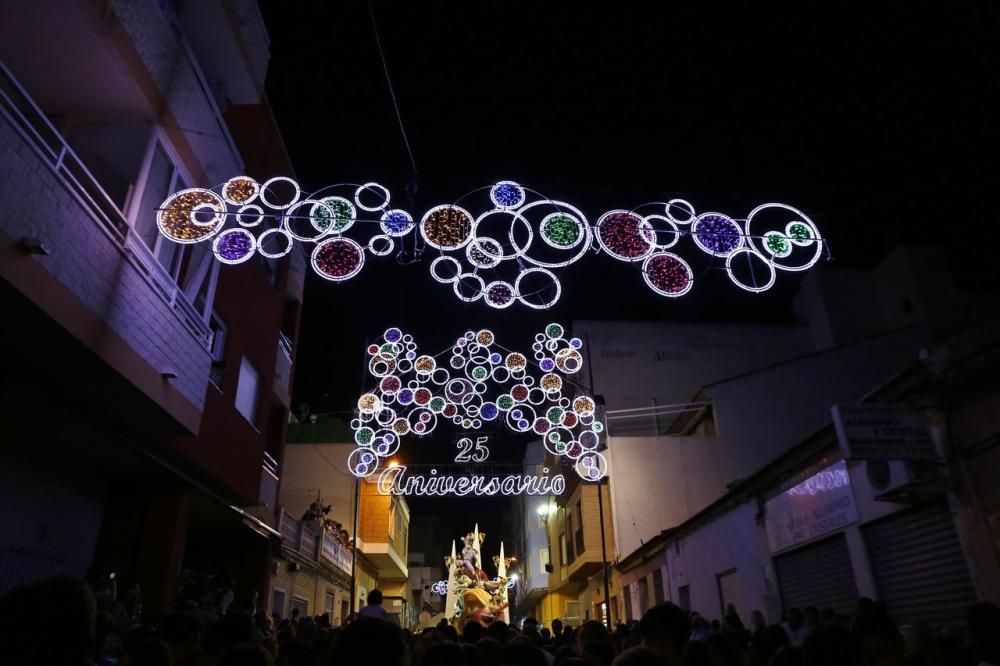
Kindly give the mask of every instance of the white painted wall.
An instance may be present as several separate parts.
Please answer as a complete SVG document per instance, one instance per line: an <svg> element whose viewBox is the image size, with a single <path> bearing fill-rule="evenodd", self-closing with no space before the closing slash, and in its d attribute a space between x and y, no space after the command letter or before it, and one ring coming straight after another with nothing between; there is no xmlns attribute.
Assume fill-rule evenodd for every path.
<svg viewBox="0 0 1000 666"><path fill-rule="evenodd" d="M584 383L594 386L594 392L603 395L610 410L690 401L702 385L767 365L781 359L799 355L812 349L809 329L803 326L707 325L691 323L660 323L593 321L573 321L572 332L589 343L590 365L593 371L593 383L585 361L583 374Z"/></svg>
<svg viewBox="0 0 1000 666"><path fill-rule="evenodd" d="M348 455L356 447L351 443L319 444L295 443L286 445L284 456L279 502L296 519L300 518L316 498L316 490L320 489L324 503L333 506L327 518L341 522L353 536L354 502L354 478L347 469L346 463Z"/></svg>

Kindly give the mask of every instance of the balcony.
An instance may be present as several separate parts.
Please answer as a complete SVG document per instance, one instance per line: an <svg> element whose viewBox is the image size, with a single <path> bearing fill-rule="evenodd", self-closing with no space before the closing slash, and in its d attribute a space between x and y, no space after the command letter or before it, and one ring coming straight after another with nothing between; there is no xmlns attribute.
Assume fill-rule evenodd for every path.
<svg viewBox="0 0 1000 666"><path fill-rule="evenodd" d="M279 531L282 537L282 547L298 555L307 560L328 566L347 576L351 576L352 562L352 554L350 548L345 546L332 536L324 531L321 535L318 530L295 519L282 508L279 512Z"/></svg>
<svg viewBox="0 0 1000 666"><path fill-rule="evenodd" d="M209 376L211 331L188 299L139 239L135 237L117 204L5 66L0 63L0 163L7 169L0 181L0 199L8 210L0 221L0 232L15 240L26 237L37 239L45 248L45 254L11 263L5 277L64 327L96 351L108 353L108 361L139 388L158 401L163 401L160 373L169 368L177 374L170 384L200 412L203 405ZM34 261L80 304L99 325L88 324L81 315L54 299L49 283L38 280ZM102 328L109 328L148 366L142 371L122 365L122 357ZM165 406L180 421L196 433L198 417L188 414L189 407ZM151 330L156 332L157 343L150 341Z"/></svg>
<svg viewBox="0 0 1000 666"><path fill-rule="evenodd" d="M277 506L277 494L279 478L277 462L271 454L265 452L263 458L259 496L259 504L267 507L268 513L272 515Z"/></svg>

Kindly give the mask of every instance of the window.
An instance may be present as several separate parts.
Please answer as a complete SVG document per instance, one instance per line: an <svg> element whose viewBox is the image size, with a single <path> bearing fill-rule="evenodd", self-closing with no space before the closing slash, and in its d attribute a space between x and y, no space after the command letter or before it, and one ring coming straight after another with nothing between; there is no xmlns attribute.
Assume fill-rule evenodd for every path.
<svg viewBox="0 0 1000 666"><path fill-rule="evenodd" d="M653 596L654 604L657 605L664 602L663 575L662 568L657 568L653 573Z"/></svg>
<svg viewBox="0 0 1000 666"><path fill-rule="evenodd" d="M292 596L290 607L290 612L298 609L300 618L308 615L309 604L307 599L296 596Z"/></svg>
<svg viewBox="0 0 1000 666"><path fill-rule="evenodd" d="M629 620L633 619L633 612L632 605L631 592L630 585L626 585L623 589L623 594L625 606L625 619Z"/></svg>
<svg viewBox="0 0 1000 666"><path fill-rule="evenodd" d="M678 587L678 604L681 609L688 611L691 609L690 594L690 589L688 585Z"/></svg>
<svg viewBox="0 0 1000 666"><path fill-rule="evenodd" d="M325 595L324 610L332 615L333 610L334 606L334 594L326 591Z"/></svg>
<svg viewBox="0 0 1000 666"><path fill-rule="evenodd" d="M567 566L567 541L565 533L561 533L559 537L560 548L561 562L560 561L561 566Z"/></svg>
<svg viewBox="0 0 1000 666"><path fill-rule="evenodd" d="M260 390L260 376L259 372L250 360L244 354L242 358L235 402L235 407L251 425L257 427L257 412Z"/></svg>
<svg viewBox="0 0 1000 666"><path fill-rule="evenodd" d="M169 194L187 187L177 168L160 142L155 141L139 204L133 224L134 231L154 255L162 266L176 279L179 271L183 246L165 239L159 234L156 222L157 210Z"/></svg>
<svg viewBox="0 0 1000 666"><path fill-rule="evenodd" d="M568 537L566 550L567 558L564 562L567 564L571 563L575 558L573 537L574 531L574 517L572 509L567 509L565 516L565 527Z"/></svg>
<svg viewBox="0 0 1000 666"><path fill-rule="evenodd" d="M547 572L546 566L550 564L550 555L549 548L541 548L539 551L539 555L540 569L539 573L545 575Z"/></svg>
<svg viewBox="0 0 1000 666"><path fill-rule="evenodd" d="M276 613L283 618L285 614L286 592L280 588L273 588L272 593L271 608L270 610L272 614Z"/></svg>
<svg viewBox="0 0 1000 666"><path fill-rule="evenodd" d="M585 548L584 532L582 524L582 509L581 502L579 499L576 504L575 554L578 556L584 552Z"/></svg>
<svg viewBox="0 0 1000 666"><path fill-rule="evenodd" d="M648 582L646 578L642 578L636 581L637 601L637 615L641 616L648 609L649 605Z"/></svg>

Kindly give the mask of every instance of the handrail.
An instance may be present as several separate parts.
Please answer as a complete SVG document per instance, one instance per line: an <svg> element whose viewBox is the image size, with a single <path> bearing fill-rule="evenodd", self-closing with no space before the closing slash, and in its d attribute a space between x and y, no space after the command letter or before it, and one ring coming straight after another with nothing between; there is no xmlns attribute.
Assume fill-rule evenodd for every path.
<svg viewBox="0 0 1000 666"><path fill-rule="evenodd" d="M122 212L87 167L5 65L0 61L0 113L39 155L62 181L69 193L89 212L100 228L130 262L144 277L153 289L177 314L188 330L207 350L211 342L211 330L174 281L140 240L132 238L129 225Z"/></svg>

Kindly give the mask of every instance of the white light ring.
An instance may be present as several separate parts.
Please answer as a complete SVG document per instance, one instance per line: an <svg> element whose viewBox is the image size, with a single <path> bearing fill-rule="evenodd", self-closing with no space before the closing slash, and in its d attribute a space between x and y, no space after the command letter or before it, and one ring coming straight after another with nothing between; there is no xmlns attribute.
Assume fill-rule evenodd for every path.
<svg viewBox="0 0 1000 666"><path fill-rule="evenodd" d="M341 234L351 227L357 219L357 212L353 203L349 200L343 197L337 196L328 196L318 200L311 200L327 208L331 212L330 223L330 227L324 230L319 228L313 220L312 223L315 228L324 234ZM350 213L349 219L343 227L335 229L337 223L335 210L332 204L333 202L345 204L349 207ZM309 212L310 218L315 219L318 206L314 205Z"/></svg>
<svg viewBox="0 0 1000 666"><path fill-rule="evenodd" d="M585 480L595 482L604 477L607 473L607 462L601 453L594 451L588 451L579 457L575 466L575 469L579 476Z"/></svg>
<svg viewBox="0 0 1000 666"><path fill-rule="evenodd" d="M798 224L801 224L808 227L805 223L799 220L793 220L786 224L785 232L790 242L795 245L801 247L806 247L816 241L815 238L811 237L806 239L799 239L792 236L792 227Z"/></svg>
<svg viewBox="0 0 1000 666"><path fill-rule="evenodd" d="M192 224L198 227L210 227L216 225L220 225L224 223L225 213L211 203L203 202L193 206L189 215L189 219ZM196 218L198 212L206 209L212 211L213 217L206 221L200 221Z"/></svg>
<svg viewBox="0 0 1000 666"><path fill-rule="evenodd" d="M326 204L318 200L304 199L293 203L287 210L284 216L283 225L286 231L294 238L302 242L317 242L332 231L329 229L323 230L318 227L315 222L315 212L317 208L321 206L329 211L331 216L331 221L333 218L333 210ZM293 218L299 216L299 211L303 206L312 204L308 214L309 224L317 231L317 235L301 235L292 229Z"/></svg>
<svg viewBox="0 0 1000 666"><path fill-rule="evenodd" d="M245 206L253 201L258 195L261 188L259 183L254 179L248 176L237 176L226 181L222 188L222 197L226 202L235 206ZM242 201L237 201L229 197L226 193L230 185L237 181L248 181L254 185L254 192L246 199Z"/></svg>
<svg viewBox="0 0 1000 666"><path fill-rule="evenodd" d="M391 237L399 237L404 236L412 232L415 226L412 216L406 211L399 209L394 209L384 212L381 217L380 225L384 233ZM406 217L407 221L406 227L400 231L393 230L385 223L392 214L400 214Z"/></svg>
<svg viewBox="0 0 1000 666"><path fill-rule="evenodd" d="M673 238L669 243L656 243L656 250L665 250L671 248L679 242L681 235L676 223L663 215L651 214L642 219L652 226L652 220L661 220L666 223L672 228ZM654 238L658 241L660 233L672 233L669 230L659 231L653 228Z"/></svg>
<svg viewBox="0 0 1000 666"><path fill-rule="evenodd" d="M534 259L527 254L523 255L524 260L536 266L547 268L561 268L574 263L586 254L592 243L592 232L585 215L577 208L565 202L553 200L541 200L526 204L518 210L522 215L528 210L536 206L548 204L560 209L566 209L578 220L584 232L584 237L580 243L578 253L569 259L559 262L550 262Z"/></svg>
<svg viewBox="0 0 1000 666"><path fill-rule="evenodd" d="M466 257L470 264L478 268L492 268L498 265L502 261L501 257L503 250L499 243L494 239L490 237L477 238L476 237L465 247ZM499 250L499 255L489 251L482 247L482 243L489 243L494 244ZM477 250L486 257L487 261L483 262L472 257L473 250Z"/></svg>
<svg viewBox="0 0 1000 666"><path fill-rule="evenodd" d="M397 417L395 410L385 406L385 401L382 399L382 409L375 413L375 419L378 424L384 428L387 427L395 421ZM387 417L383 418L383 415L388 415Z"/></svg>
<svg viewBox="0 0 1000 666"><path fill-rule="evenodd" d="M204 241L209 239L222 230L224 225L223 216L226 210L226 205L223 199L213 191L202 188L188 188L172 194L164 200L156 214L157 228L162 235L172 241L181 244L192 244ZM190 219L191 211L179 207L178 213L187 218L185 222L191 226L189 228L199 234L194 238L188 238L178 237L169 231L168 224L163 218L172 204L180 197L189 194L194 194L211 199L215 206L215 210L220 221L213 229L207 230L204 225L192 224Z"/></svg>
<svg viewBox="0 0 1000 666"><path fill-rule="evenodd" d="M438 366L431 374L430 379L433 384L440 386L446 385L451 379L450 374L447 369L442 366ZM443 380L438 375L438 373L443 373Z"/></svg>
<svg viewBox="0 0 1000 666"><path fill-rule="evenodd" d="M364 478L374 473L378 469L379 458L369 447L358 447L348 456L348 466L353 475L357 477Z"/></svg>
<svg viewBox="0 0 1000 666"><path fill-rule="evenodd" d="M793 241L786 233L779 231L769 231L764 233L762 241L763 249L772 257L776 259L784 258L790 256L793 251ZM786 251L781 253L774 251L768 244L769 237L778 237L782 239L786 242Z"/></svg>
<svg viewBox="0 0 1000 666"><path fill-rule="evenodd" d="M390 194L387 188L380 184L375 182L369 182L360 186L355 190L354 199L358 207L367 212L375 212L383 210L388 206L390 199ZM360 196L362 192L374 190L380 190L384 196L384 201L378 206L370 207L362 203Z"/></svg>
<svg viewBox="0 0 1000 666"><path fill-rule="evenodd" d="M491 377L495 383L502 384L506 383L511 379L510 372L504 365L496 365L491 372Z"/></svg>
<svg viewBox="0 0 1000 666"><path fill-rule="evenodd" d="M732 217L718 212L707 212L699 215L693 224L691 230L691 235L699 249L712 256L723 258L745 246L746 238L739 225ZM718 252L704 245L697 233L698 227L704 219L710 216L714 216L723 218L736 228L739 236L739 240L736 246L730 250L726 251Z"/></svg>
<svg viewBox="0 0 1000 666"><path fill-rule="evenodd" d="M548 397L545 390L539 387L533 387L528 390L527 402L536 407L542 405L546 401Z"/></svg>
<svg viewBox="0 0 1000 666"><path fill-rule="evenodd" d="M768 290L775 284L776 278L775 266L769 259L752 247L744 247L736 250L729 254L726 260L726 270L731 281L740 288L753 293L759 293ZM769 272L769 280L764 286L754 286L743 283L736 278L732 269L732 262L734 257L742 253L746 253L759 259L767 268Z"/></svg>
<svg viewBox="0 0 1000 666"><path fill-rule="evenodd" d="M485 288L485 284L483 279L475 273L462 273L453 283L453 290L457 298L464 302L474 302L483 296ZM469 278L477 281L479 285L479 290L474 296L468 297L461 293L460 289L463 280Z"/></svg>
<svg viewBox="0 0 1000 666"><path fill-rule="evenodd" d="M269 229L260 235L257 241L257 252L263 257L270 259L279 259L292 251L292 246L296 243L292 235L280 227L276 227L273 229ZM272 234L278 234L288 239L288 245L285 246L285 249L278 252L267 252L264 248L264 239Z"/></svg>
<svg viewBox="0 0 1000 666"><path fill-rule="evenodd" d="M434 259L430 264L429 271L433 279L442 284L449 284L458 280L461 274L462 267L460 262L453 257L447 255L443 255ZM453 263L456 271L454 277L450 278L443 278L438 275L435 270L436 266L443 261L448 261Z"/></svg>
<svg viewBox="0 0 1000 666"><path fill-rule="evenodd" d="M263 219L264 212L260 206L253 204L249 204L241 207L236 214L236 221L243 227L250 228L259 225ZM256 220L250 222L243 220L243 214L251 210L256 211L257 215Z"/></svg>
<svg viewBox="0 0 1000 666"><path fill-rule="evenodd" d="M622 209L613 209L601 215L596 223L594 234L600 246L608 255L617 260L630 263L641 261L657 249L656 234L652 227L644 217L633 211ZM645 240L648 246L642 254L631 257L619 254L607 245L601 235L600 229L606 218L614 215L628 215L638 220L637 229L639 236ZM644 232L648 232L652 239L648 238Z"/></svg>
<svg viewBox="0 0 1000 666"><path fill-rule="evenodd" d="M550 271L544 268L538 267L533 267L524 270L519 274L514 284L514 289L517 299L523 304L530 308L540 310L548 309L558 301L561 295L561 284L555 275ZM552 300L546 303L538 304L530 302L521 294L520 285L523 278L527 275L534 273L541 273L551 278L555 287L555 295Z"/></svg>
<svg viewBox="0 0 1000 666"><path fill-rule="evenodd" d="M257 240L250 232L242 228L237 227L231 228L220 234L216 235L212 248L216 259L222 263L230 265L235 265L243 263L252 258L257 248ZM221 255L219 249L219 243L229 235L240 235L249 239L250 243L250 248L246 254L235 260L226 258Z"/></svg>
<svg viewBox="0 0 1000 666"><path fill-rule="evenodd" d="M533 238L533 232L529 223L520 210L508 209L493 209L485 212L475 219L471 232L472 240L477 241L481 239L492 241L500 248L500 254L495 254L480 246L479 250L488 256L496 258L498 262L513 259L522 256L526 248L531 245ZM481 236L478 232L481 223L487 218L496 215L510 215L512 220L508 227L508 235L512 247L518 250L510 255L506 253L501 243L495 238L491 236ZM520 248L514 240L513 235L514 222L520 220L528 230L529 238L525 248Z"/></svg>
<svg viewBox="0 0 1000 666"><path fill-rule="evenodd" d="M665 206L665 214L667 218L676 224L684 225L688 225L694 222L698 217L692 204L684 199L675 198L668 201ZM689 216L685 219L680 219L674 216L672 208L680 208L685 211Z"/></svg>
<svg viewBox="0 0 1000 666"><path fill-rule="evenodd" d="M558 211L549 214L544 217L539 224L539 235L546 244L557 250L570 250L578 246L584 239L586 235L583 224L574 214L562 211ZM576 224L579 231L579 235L573 243L565 246L557 244L549 239L543 232L546 222L555 217L568 217Z"/></svg>
<svg viewBox="0 0 1000 666"><path fill-rule="evenodd" d="M357 275L363 269L365 262L365 250L358 243L351 239L339 236L317 243L313 251L310 256L310 261L314 271L320 277L335 282L343 282ZM332 276L320 270L317 264L317 256L323 247L331 243L346 243L355 247L359 254L359 260L357 265L347 274L343 276Z"/></svg>
<svg viewBox="0 0 1000 666"><path fill-rule="evenodd" d="M301 195L301 191L297 182L288 177L282 176L277 176L266 181L260 187L258 194L258 198L262 203L275 210L285 210L297 202ZM268 188L273 184L280 181L291 183L295 190L295 195L288 203L280 205L274 203L268 200L266 196Z"/></svg>
<svg viewBox="0 0 1000 666"><path fill-rule="evenodd" d="M499 181L492 186L490 190L490 198L493 204L500 210L511 210L518 207L524 203L526 199L526 194L524 188L519 184L513 181L505 180L503 181ZM496 198L495 193L497 188L502 185L512 186L519 192L520 196L519 202L513 205L505 205L499 202Z"/></svg>
<svg viewBox="0 0 1000 666"><path fill-rule="evenodd" d="M642 266L642 271L644 280L649 288L653 291L663 296L674 298L682 296L686 294L693 288L694 282L694 274L689 264L682 258L678 255L668 252L658 252L647 257ZM685 288L676 292L668 292L661 289L652 282L648 272L648 265L657 258L662 256L672 258L680 263L686 271L688 278L687 284Z"/></svg>
<svg viewBox="0 0 1000 666"><path fill-rule="evenodd" d="M798 216L797 222L801 222L807 225L812 232L815 240L815 250L811 258L804 264L800 266L789 266L781 263L773 257L770 261L776 269L793 272L805 271L815 265L823 254L823 243L818 228L812 220L801 211L791 206L780 203L768 203L755 207L748 215L744 227L747 237L751 239L751 244L756 248L754 235L751 231L751 227L754 216L766 209L773 208L780 208L791 212Z"/></svg>
<svg viewBox="0 0 1000 666"><path fill-rule="evenodd" d="M484 292L484 301L487 305L496 309L505 309L514 304L517 300L516 290L513 285L505 281L497 280L486 285ZM498 286L503 286L510 290L511 298L505 303L495 303L489 299L489 293L492 288Z"/></svg>
<svg viewBox="0 0 1000 666"><path fill-rule="evenodd" d="M392 238L387 235L380 235L372 236L368 243L368 249L374 256L378 256L380 257L389 255L394 249L395 244ZM376 240L387 244L386 248L382 250L377 250L375 247Z"/></svg>
<svg viewBox="0 0 1000 666"><path fill-rule="evenodd" d="M431 208L423 215L419 226L421 235L426 243L431 247L444 251L450 251L460 249L464 247L474 238L475 218L465 208L451 204L443 204ZM442 246L427 237L425 229L426 223L429 217L438 210L453 209L467 216L470 221L470 229L469 233L463 241L456 245L452 246Z"/></svg>

